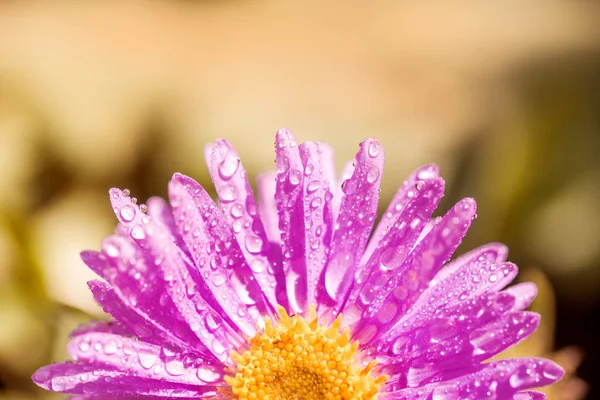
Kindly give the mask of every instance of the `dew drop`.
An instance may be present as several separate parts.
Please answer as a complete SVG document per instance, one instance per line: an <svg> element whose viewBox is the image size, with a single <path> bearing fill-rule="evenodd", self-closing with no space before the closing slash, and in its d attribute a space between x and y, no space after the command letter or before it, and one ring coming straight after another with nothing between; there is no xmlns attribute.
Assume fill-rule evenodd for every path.
<svg viewBox="0 0 600 400"><path fill-rule="evenodd" d="M368 148L368 152L369 156L373 158L377 157L380 153L381 149L381 147L380 143L376 142L371 142Z"/></svg>
<svg viewBox="0 0 600 400"><path fill-rule="evenodd" d="M220 286L224 283L226 279L224 275L220 273L213 273L210 278L212 282L215 286Z"/></svg>
<svg viewBox="0 0 600 400"><path fill-rule="evenodd" d="M307 187L307 191L308 193L312 193L319 189L320 185L321 187L321 182L318 180L314 180L310 182Z"/></svg>
<svg viewBox="0 0 600 400"><path fill-rule="evenodd" d="M143 227L139 225L135 225L131 230L131 232L130 234L133 239L138 240L143 240L146 236L146 234Z"/></svg>
<svg viewBox="0 0 600 400"><path fill-rule="evenodd" d="M322 203L322 199L319 197L315 197L311 202L310 204L311 208L315 209L318 208L321 204Z"/></svg>
<svg viewBox="0 0 600 400"><path fill-rule="evenodd" d="M125 205L120 211L120 215L122 219L126 222L130 222L135 218L135 214L136 212L134 207L130 205Z"/></svg>
<svg viewBox="0 0 600 400"><path fill-rule="evenodd" d="M226 203L231 202L235 200L237 196L237 192L235 186L231 185L226 185L228 186L223 187L218 193L220 200Z"/></svg>
<svg viewBox="0 0 600 400"><path fill-rule="evenodd" d="M262 273L265 269L265 264L262 260L258 259L255 259L250 262L250 267L254 273Z"/></svg>
<svg viewBox="0 0 600 400"><path fill-rule="evenodd" d="M210 383L215 382L221 378L220 374L207 368L200 367L202 368L198 368L197 373L198 378L204 382Z"/></svg>
<svg viewBox="0 0 600 400"><path fill-rule="evenodd" d="M234 154L228 153L224 160L220 164L218 168L220 176L225 180L229 180L237 171L239 167L240 163L240 159Z"/></svg>
<svg viewBox="0 0 600 400"><path fill-rule="evenodd" d="M157 358L158 357L154 354L141 352L139 354L139 362L142 367L146 369L150 369L154 364Z"/></svg>
<svg viewBox="0 0 600 400"><path fill-rule="evenodd" d="M356 182L351 179L346 179L342 184L342 191L347 195L351 195L355 193L357 189L357 187Z"/></svg>
<svg viewBox="0 0 600 400"><path fill-rule="evenodd" d="M257 236L253 234L249 234L245 237L244 241L246 249L251 253L254 254L260 253L262 249L263 243L262 239Z"/></svg>

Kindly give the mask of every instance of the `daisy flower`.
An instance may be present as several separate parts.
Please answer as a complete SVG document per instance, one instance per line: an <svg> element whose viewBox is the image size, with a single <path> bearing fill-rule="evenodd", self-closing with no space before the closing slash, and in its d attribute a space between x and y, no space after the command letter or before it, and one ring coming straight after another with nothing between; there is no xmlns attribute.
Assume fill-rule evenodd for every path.
<svg viewBox="0 0 600 400"><path fill-rule="evenodd" d="M362 141L354 162L346 166L339 181L336 177L332 149L323 143L307 142L300 145L288 129L276 133L276 173L266 173L258 177L258 204L236 151L226 140L218 140L205 151L219 202L215 203L200 184L185 175L175 174L169 184L169 204L156 197L139 206L126 190L111 189L110 200L119 222L115 234L104 240L101 251L83 251L82 260L104 280L88 282L95 299L115 320L87 324L74 331L68 349L73 361L45 366L32 376L36 384L51 391L74 394L76 399L253 399L435 399L542 399L544 395L531 389L559 381L564 371L552 361L535 357L490 361L494 356L530 335L539 324L539 315L524 310L536 295L535 285L526 283L503 290L518 272L515 265L506 261L507 249L499 243L487 244L448 263L476 215L474 199L464 198L442 216L431 217L443 195L444 183L436 166L430 164L415 171L398 190L374 231L384 157L380 143L373 139Z"/></svg>

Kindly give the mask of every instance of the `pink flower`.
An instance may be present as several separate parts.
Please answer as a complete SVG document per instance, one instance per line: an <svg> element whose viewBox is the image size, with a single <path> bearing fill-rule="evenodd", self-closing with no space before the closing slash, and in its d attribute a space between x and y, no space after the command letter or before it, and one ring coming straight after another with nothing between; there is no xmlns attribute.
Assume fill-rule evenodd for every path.
<svg viewBox="0 0 600 400"><path fill-rule="evenodd" d="M218 206L195 180L177 173L169 184L169 205L160 198L151 198L146 209L134 203L126 191L111 189L110 198L119 223L115 234L104 240L101 252L82 252L82 260L104 280L88 283L96 300L115 321L87 325L74 332L67 349L75 361L43 367L32 377L38 385L51 391L76 394L77 399L185 398L294 399L542 399L543 395L530 389L558 381L564 373L560 367L547 359L527 358L485 362L531 334L539 323L539 315L524 310L537 294L534 284L522 284L503 290L517 274L517 266L506 261L507 249L496 242L477 248L447 264L475 217L476 201L466 197L441 217L431 218L445 190L436 165L424 166L413 173L397 192L373 233L383 162L383 149L375 139L362 142L355 161L344 169L341 186L335 175L332 149L323 143L308 142L298 145L290 131L281 129L276 136L276 172L258 177L258 206L238 155L229 143L219 139L206 153L219 200Z"/></svg>

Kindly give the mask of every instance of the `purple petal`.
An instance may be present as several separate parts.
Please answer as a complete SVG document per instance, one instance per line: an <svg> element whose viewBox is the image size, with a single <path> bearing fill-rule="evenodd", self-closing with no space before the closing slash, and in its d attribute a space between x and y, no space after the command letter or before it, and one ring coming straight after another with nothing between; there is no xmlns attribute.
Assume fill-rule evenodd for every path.
<svg viewBox="0 0 600 400"><path fill-rule="evenodd" d="M441 178L424 183L413 195L411 200L397 217L396 222L386 230L386 235L380 239L370 258L363 267L359 267L355 284L351 290L343 312L344 324L353 327L358 320L363 318L367 319L371 317L369 309L382 288L397 269L401 268L408 255L413 248L423 229L429 221L432 214L442 197L444 190L444 184ZM390 303L386 308L379 313L379 317L384 322L393 319L400 310L396 309L394 303Z"/></svg>
<svg viewBox="0 0 600 400"><path fill-rule="evenodd" d="M295 236L304 231L303 192L304 169L300 155L299 147L294 136L289 130L281 129L276 133L276 155L277 177L275 198L279 217L279 226L281 234L281 248L283 256L283 268L286 278L286 284L287 296L291 312L303 314L308 308L308 289L306 279L306 267L304 255L305 251L305 243Z"/></svg>
<svg viewBox="0 0 600 400"><path fill-rule="evenodd" d="M517 284L506 289L505 292L513 295L516 300L514 308L516 311L523 310L529 306L533 301L536 297L538 292L537 287L534 283L530 282L526 282Z"/></svg>
<svg viewBox="0 0 600 400"><path fill-rule="evenodd" d="M380 143L373 139L368 139L361 143L360 148L356 156L356 167L351 178L345 181L342 186L344 194L336 223L331 248L330 257L319 285L319 303L320 314L333 319L341 310L353 282L356 270L375 220L384 158Z"/></svg>
<svg viewBox="0 0 600 400"><path fill-rule="evenodd" d="M512 396L511 400L542 400L546 399L546 394L536 391L526 391L518 393L517 393Z"/></svg>
<svg viewBox="0 0 600 400"><path fill-rule="evenodd" d="M455 272L467 263L472 262L479 258L488 258L492 257L498 263L506 261L508 254L508 248L504 245L500 243L495 243L493 242L479 247L468 252L442 267L431 281L429 286L434 286L441 281Z"/></svg>
<svg viewBox="0 0 600 400"><path fill-rule="evenodd" d="M362 320L352 334L360 341L363 347L391 328L401 316L405 314L428 286L430 281L444 263L449 259L464 237L475 215L476 207L473 199L463 199L445 214L409 255L401 267L395 270L381 289L378 295L370 305L368 318ZM379 317L379 322L374 324L377 313L383 313L383 317ZM388 307L394 310L388 313ZM392 317L386 316L393 313ZM457 285L451 288L456 289Z"/></svg>
<svg viewBox="0 0 600 400"><path fill-rule="evenodd" d="M217 364L208 359L204 359L195 354L190 353L184 354L172 353L159 346L116 334L94 332L80 335L71 340L67 347L69 353L73 359L86 363L99 364L105 367L109 367L145 379L156 380L173 383L178 383L190 385L212 385L222 381L224 372L222 364Z"/></svg>
<svg viewBox="0 0 600 400"><path fill-rule="evenodd" d="M175 305L166 292L164 281L158 268L148 268L138 249L121 237L113 236L104 240L102 253L91 251L81 253L81 257L85 264L110 283L113 289L109 290L102 282L91 281L90 286L96 300L105 310L134 332L141 337L146 338L151 335L176 345L201 350L205 349L204 345L185 323L176 317L179 313ZM156 306L156 299L160 299L160 307Z"/></svg>
<svg viewBox="0 0 600 400"><path fill-rule="evenodd" d="M154 296L144 300L150 303L146 306L155 314L170 311L166 318L169 324L183 324L221 361L227 360L232 345L245 343L244 339L221 318L220 310L213 308L218 305L207 289L204 281L197 270L189 262L186 255L174 243L171 235L138 209L123 192L115 188L111 192L111 200L116 214L141 253L130 260L139 264L141 262L145 271L129 271L138 288L128 295L139 296L145 289L143 275L150 271L157 271L161 279L154 279L154 284L161 289ZM123 210L133 208L134 213L125 215ZM173 314L173 308L172 303L177 312ZM123 250L118 251L122 258ZM157 298L160 304L157 308Z"/></svg>
<svg viewBox="0 0 600 400"><path fill-rule="evenodd" d="M180 337L174 334L170 327L165 327L151 317L147 315L140 310L130 306L123 300L118 295L108 284L100 281L89 281L88 285L95 299L105 312L110 314L130 332L140 338L151 342L160 345L178 349L192 348L196 351L205 351L205 346L193 335L194 343L188 343ZM185 338L191 337L186 334Z"/></svg>
<svg viewBox="0 0 600 400"><path fill-rule="evenodd" d="M419 190L419 185L431 180L437 180L439 177L439 168L433 164L429 164L422 167L413 172L403 183L394 196L388 206L370 239L362 259L362 264L366 263L373 253L381 240L397 220L409 202Z"/></svg>
<svg viewBox="0 0 600 400"><path fill-rule="evenodd" d="M333 196L332 203L332 207L333 211L334 221L336 221L340 210L342 199L344 195L342 188L343 183L351 178L354 172L355 168L355 161L354 159L347 162L342 169L339 179L332 189Z"/></svg>
<svg viewBox="0 0 600 400"><path fill-rule="evenodd" d="M269 240L274 243L279 244L281 237L279 229L279 219L275 199L277 174L274 172L265 172L258 175L257 177L258 201L259 213L265 229L265 232Z"/></svg>
<svg viewBox="0 0 600 400"><path fill-rule="evenodd" d="M123 394L128 395L132 394L171 397L182 397L199 398L206 393L216 391L217 385L191 385L171 382L163 380L150 379L126 373L112 367L103 367L95 364L65 363L63 364L54 364L40 368L32 377L33 381L39 386L47 390L62 393L97 395L112 395ZM176 375L180 373L178 367L173 367L172 371Z"/></svg>
<svg viewBox="0 0 600 400"><path fill-rule="evenodd" d="M207 287L207 292L211 293L210 304L215 307L246 335L252 336L256 333L255 326L269 311L261 290L245 260L231 228L220 211L200 184L187 176L175 174L169 185L169 196L179 231L187 245L198 273L201 274Z"/></svg>
<svg viewBox="0 0 600 400"><path fill-rule="evenodd" d="M333 226L330 184L329 177L325 175L324 161L320 144L312 142L307 142L300 145L300 154L304 168L303 190L302 194L303 204L304 224L303 235L296 238L296 240L304 241L304 260L305 267L296 281L306 281L302 285L307 287L308 304L316 304L316 287L329 251Z"/></svg>
<svg viewBox="0 0 600 400"><path fill-rule="evenodd" d="M219 139L214 143L210 160L210 169L213 182L220 199L223 212L225 218L232 228L241 250L255 277L263 293L273 308L277 305L276 292L277 283L284 280L283 271L275 269L273 264L269 258L271 245L267 237L261 220L258 213L258 208L250 185L247 178L247 173L242 164L238 155L233 146L223 139Z"/></svg>
<svg viewBox="0 0 600 400"><path fill-rule="evenodd" d="M427 399L454 399L475 400L491 398L505 399L510 398L521 390L548 385L561 379L564 373L561 367L549 360L532 358L524 358L499 361L476 367L453 371L441 377L442 381L415 388L395 388L394 383L394 376L388 383L387 392L382 398L401 398L406 400Z"/></svg>

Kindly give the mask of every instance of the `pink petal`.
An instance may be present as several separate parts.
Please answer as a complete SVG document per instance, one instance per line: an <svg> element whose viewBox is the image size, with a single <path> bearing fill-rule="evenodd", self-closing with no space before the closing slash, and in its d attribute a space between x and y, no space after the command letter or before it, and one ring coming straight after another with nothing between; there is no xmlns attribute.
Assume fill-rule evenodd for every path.
<svg viewBox="0 0 600 400"><path fill-rule="evenodd" d="M230 225L200 184L187 176L175 174L169 185L169 196L178 229L189 249L196 268L207 286L207 291L220 308L220 312L248 336L254 336L256 321L260 321L264 315L270 312L261 290L244 258Z"/></svg>
<svg viewBox="0 0 600 400"><path fill-rule="evenodd" d="M132 394L171 397L181 397L200 398L204 393L217 391L215 385L191 385L145 378L133 375L108 366L104 367L95 364L65 363L63 364L54 364L40 368L32 377L33 381L39 386L47 390L62 393L97 395L110 395L123 394L128 395Z"/></svg>
<svg viewBox="0 0 600 400"><path fill-rule="evenodd" d="M536 297L538 292L537 287L534 283L530 282L526 282L517 284L506 289L505 292L511 294L515 297L516 301L514 308L516 310L523 310L528 307L533 301Z"/></svg>
<svg viewBox="0 0 600 400"><path fill-rule="evenodd" d="M304 281L301 286L307 286L308 304L316 304L316 286L328 255L333 225L330 184L329 178L325 173L325 163L320 144L312 142L305 142L300 147L300 154L304 168L304 175L302 191L304 223L303 235L295 238L304 242L304 269L299 271L300 275L296 281Z"/></svg>
<svg viewBox="0 0 600 400"><path fill-rule="evenodd" d="M387 399L400 398L405 400L428 399L448 399L477 400L485 398L496 398L501 399L510 398L521 390L548 385L561 379L564 373L561 367L550 360L531 358L505 360L494 362L477 367L454 371L440 376L440 381L416 388L395 388L394 379L390 380L386 389L387 393L381 398Z"/></svg>
<svg viewBox="0 0 600 400"><path fill-rule="evenodd" d="M343 312L344 324L353 327L359 318L370 318L369 309L372 305L377 295L381 293L381 289L388 281L395 271L402 267L406 258L413 248L423 229L429 221L432 214L442 197L444 190L444 184L441 178L424 183L419 190L415 190L411 201L404 207L402 213L398 214L396 222L386 230L386 235L380 238L378 245L364 266L359 268L356 281L350 292ZM395 308L388 308L382 317L386 320L391 320L399 310ZM392 303L389 307L396 307Z"/></svg>
<svg viewBox="0 0 600 400"><path fill-rule="evenodd" d="M258 210L252 189L247 178L247 174L236 151L227 141L220 139L214 143L210 160L212 179L221 201L221 205L225 218L232 228L241 250L255 277L263 293L273 308L277 305L276 290L278 282L284 282L283 270L275 269L278 265L269 259L271 244L266 235ZM234 194L236 199L230 198Z"/></svg>
<svg viewBox="0 0 600 400"><path fill-rule="evenodd" d="M365 346L373 340L390 329L410 308L428 286L430 281L440 268L450 257L459 245L467 231L475 214L476 209L474 199L463 199L447 212L408 256L401 267L393 271L385 285L381 288L380 293L370 305L368 318L362 320L352 334L361 342L361 346ZM378 317L380 323L374 324L376 313L390 313L386 308L394 308L393 317L387 317L381 323L381 316ZM452 289L458 287L453 285Z"/></svg>
<svg viewBox="0 0 600 400"><path fill-rule="evenodd" d="M73 359L86 363L98 364L116 369L141 378L165 382L192 385L212 385L222 381L224 373L224 365L215 363L210 359L204 359L193 353L173 353L165 351L163 347L115 334L93 332L76 336L71 341L66 348Z"/></svg>
<svg viewBox="0 0 600 400"><path fill-rule="evenodd" d="M133 246L121 237L113 236L105 240L103 253L89 251L81 253L82 260L93 270L109 282L112 287L97 281L91 281L89 285L96 300L105 310L136 334L143 338L154 336L179 347L187 347L203 351L206 347L184 322L172 316L179 314L177 308L166 292L164 280L157 268L147 268L142 256ZM156 298L160 299L160 307L156 306Z"/></svg>
<svg viewBox="0 0 600 400"><path fill-rule="evenodd" d="M156 270L162 279L154 282L161 288L159 293L148 300L153 313L165 312L161 304L156 304L157 299L169 306L171 300L177 310L177 314L171 312L168 318L170 325L179 321L175 315L180 315L183 322L219 360L224 361L229 358L229 352L234 344L246 343L244 339L221 318L220 312L213 307L219 304L210 296L205 283L199 273L189 262L186 255L176 246L170 233L162 228L146 215L119 190L111 189L111 202L121 223L129 232L130 237L142 254L131 260L146 267L141 273L133 276L139 286L131 295L137 295L147 289L143 284L142 273ZM132 208L135 212L125 215L123 210ZM136 271L129 271L132 275ZM122 248L119 253L123 253Z"/></svg>
<svg viewBox="0 0 600 400"><path fill-rule="evenodd" d="M281 129L276 133L276 155L277 177L275 198L279 217L279 225L281 236L281 247L283 258L283 268L286 278L286 288L290 312L303 314L308 308L308 289L306 279L306 266L304 256L305 246L304 240L298 240L296 235L304 231L303 194L304 167L300 155L299 147L294 136L289 130Z"/></svg>
<svg viewBox="0 0 600 400"><path fill-rule="evenodd" d="M354 280L354 275L372 229L376 216L383 163L383 151L379 142L373 139L368 139L361 143L360 148L356 156L356 167L351 178L345 181L342 186L344 194L335 227L331 248L330 258L324 270L318 293L320 303L319 308L320 314L333 318L339 313L345 301Z"/></svg>
<svg viewBox="0 0 600 400"><path fill-rule="evenodd" d="M259 213L265 229L265 232L269 240L274 243L279 244L281 237L279 229L279 219L275 199L277 174L274 172L265 172L258 175L257 177L258 201Z"/></svg>
<svg viewBox="0 0 600 400"><path fill-rule="evenodd" d="M422 167L413 172L403 183L394 196L376 227L374 232L370 239L362 259L361 263L366 263L373 253L381 240L385 236L387 232L393 225L401 214L409 202L419 190L419 186L430 180L437 180L439 177L439 168L433 164L429 164Z"/></svg>

